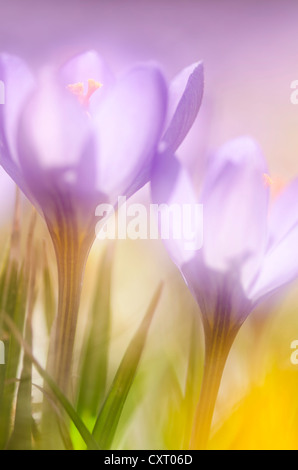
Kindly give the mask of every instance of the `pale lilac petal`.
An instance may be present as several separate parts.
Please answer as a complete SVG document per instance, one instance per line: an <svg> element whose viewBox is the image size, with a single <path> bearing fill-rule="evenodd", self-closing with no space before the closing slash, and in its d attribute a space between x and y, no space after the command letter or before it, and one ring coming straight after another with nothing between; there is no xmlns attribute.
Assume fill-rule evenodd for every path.
<svg viewBox="0 0 298 470"><path fill-rule="evenodd" d="M266 163L259 148L254 141L248 138L239 138L224 145L216 155L210 161L202 196L202 201L204 205L204 259L207 266L211 269L222 272L226 272L241 268L241 275L244 288L248 287L254 276L265 248L268 201L268 190L265 186L263 176L266 171Z"/></svg>
<svg viewBox="0 0 298 470"><path fill-rule="evenodd" d="M264 297L293 281L298 277L298 265L297 261L298 257L298 226L296 225L293 229L289 231L287 235L281 239L280 243L276 244L266 255L263 261L260 273L256 281L252 287L249 293L250 298L255 302L259 302Z"/></svg>
<svg viewBox="0 0 298 470"><path fill-rule="evenodd" d="M150 165L163 126L167 101L166 87L164 79L159 69L153 66L140 66L135 68L118 82L100 106L94 121L94 131L99 159L97 186L104 192L108 194L113 198L126 194L131 190L131 186L140 186L144 185L142 169Z"/></svg>
<svg viewBox="0 0 298 470"><path fill-rule="evenodd" d="M156 158L152 173L151 181L152 201L157 205L160 214L159 221L159 226L162 238L173 261L181 268L182 264L187 262L194 257L202 245L202 209L199 205L189 176L186 171L174 156L165 154Z"/></svg>
<svg viewBox="0 0 298 470"><path fill-rule="evenodd" d="M203 65L201 62L192 65L184 69L171 83L169 89L169 103L168 108L166 130L162 139L161 150L165 150L174 153L180 145L189 131L197 115L201 105L203 95L204 81Z"/></svg>
<svg viewBox="0 0 298 470"><path fill-rule="evenodd" d="M298 275L298 265L297 261L298 251L298 211L297 207L298 201L298 180L296 179L287 187L281 193L272 206L269 219L269 230L267 252L266 252L260 273L250 292L250 296L255 300L259 301L262 297L266 296L277 289L293 281Z"/></svg>
<svg viewBox="0 0 298 470"><path fill-rule="evenodd" d="M20 133L22 141L19 149L23 165L27 165L33 167L36 165L44 170L51 169L68 167L70 168L78 164L83 150L90 135L91 129L90 118L87 113L79 103L77 99L66 90L60 89L51 79L51 77L45 76L41 81L37 90L26 104L23 111Z"/></svg>
<svg viewBox="0 0 298 470"><path fill-rule="evenodd" d="M0 80L3 81L5 89L5 103L0 105L0 162L17 184L26 192L24 182L20 173L17 148L17 142L19 122L20 117L23 107L34 87L34 83L33 76L24 62L17 57L5 54L0 54Z"/></svg>
<svg viewBox="0 0 298 470"><path fill-rule="evenodd" d="M29 199L33 194L34 204L44 211L59 194L71 196L74 204L81 199L83 204L84 200L93 200L98 192L96 188L96 166L94 148L92 141L91 118L75 97L52 80L52 77L47 75L40 82L36 92L32 95L24 108L20 124L18 152L24 180L30 189Z"/></svg>
<svg viewBox="0 0 298 470"><path fill-rule="evenodd" d="M181 270L186 283L200 307L204 319L208 319L208 323L211 325L222 309L222 313L227 312L231 323L242 323L253 308L253 303L244 292L239 271L237 269L226 272L215 271L207 267L204 262L202 256L203 252L199 251L195 257L183 265Z"/></svg>
<svg viewBox="0 0 298 470"><path fill-rule="evenodd" d="M298 224L298 179L296 179L289 185L288 185L276 199L273 204L270 212L269 223L269 242L271 247L283 240L291 230L295 228Z"/></svg>

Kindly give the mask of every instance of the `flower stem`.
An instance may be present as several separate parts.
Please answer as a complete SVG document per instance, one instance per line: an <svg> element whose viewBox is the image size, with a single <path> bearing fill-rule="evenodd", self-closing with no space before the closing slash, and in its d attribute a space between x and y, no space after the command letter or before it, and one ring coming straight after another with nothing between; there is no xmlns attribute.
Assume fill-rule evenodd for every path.
<svg viewBox="0 0 298 470"><path fill-rule="evenodd" d="M225 325L224 319L220 319L212 329L205 324L205 359L204 372L200 395L195 415L190 445L190 449L197 450L205 450L208 444L214 411L224 369L230 350L239 328L228 329Z"/></svg>
<svg viewBox="0 0 298 470"><path fill-rule="evenodd" d="M82 285L86 261L93 241L92 230L90 235L90 231L85 233L80 232L74 218L68 217L63 217L55 227L50 222L48 225L53 242L57 260L59 293L58 300L58 311L54 327L53 336L51 340L49 355L49 370L57 384L67 396L69 392L72 365L72 361Z"/></svg>

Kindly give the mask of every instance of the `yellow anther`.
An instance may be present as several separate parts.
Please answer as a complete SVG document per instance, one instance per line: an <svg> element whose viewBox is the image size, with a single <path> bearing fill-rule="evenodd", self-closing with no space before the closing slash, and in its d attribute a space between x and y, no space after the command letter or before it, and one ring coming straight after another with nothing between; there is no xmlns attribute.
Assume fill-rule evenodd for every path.
<svg viewBox="0 0 298 470"><path fill-rule="evenodd" d="M263 174L263 179L264 185L266 188L270 188L271 196L274 200L280 194L286 185L285 181L280 177L278 176L272 178L267 174Z"/></svg>
<svg viewBox="0 0 298 470"><path fill-rule="evenodd" d="M84 86L82 82L78 82L80 83L72 84L68 85L67 88L70 92L78 96L80 96L84 94Z"/></svg>
<svg viewBox="0 0 298 470"><path fill-rule="evenodd" d="M88 96L90 98L95 91L103 86L104 85L99 82L98 82L93 79L88 79L88 90L86 96Z"/></svg>
<svg viewBox="0 0 298 470"><path fill-rule="evenodd" d="M93 79L88 79L88 88L86 94L84 94L84 83L80 82L73 84L68 84L67 89L77 97L81 105L82 105L87 108L88 108L89 104L89 101L94 92L103 86L100 82L98 82Z"/></svg>

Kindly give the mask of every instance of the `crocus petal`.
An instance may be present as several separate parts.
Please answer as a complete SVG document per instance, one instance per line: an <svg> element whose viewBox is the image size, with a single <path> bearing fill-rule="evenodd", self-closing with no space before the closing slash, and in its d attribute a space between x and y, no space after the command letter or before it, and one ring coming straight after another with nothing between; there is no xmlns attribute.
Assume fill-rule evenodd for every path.
<svg viewBox="0 0 298 470"><path fill-rule="evenodd" d="M197 204L199 199L195 193L189 175L178 160L171 155L165 154L156 158L154 163L151 181L153 203L159 204L159 211L164 214L162 205L167 204L165 210L173 205L183 208L186 204L188 207L204 209L203 218L183 219L183 229L185 229L185 223L191 225L191 231L196 227L197 231L194 238L196 245L191 246L189 236L185 237L185 231L179 239L171 237L163 241L171 258L178 267L186 283L205 316L212 317L217 311L219 301L231 306L230 319L240 321L247 315L251 304L244 292L238 270L234 269L226 271L215 270L206 265L204 258L204 248L206 241L203 235L205 208ZM182 222L179 217L175 220L173 211L169 219L171 231L176 228L176 224ZM192 233L187 229L186 234Z"/></svg>
<svg viewBox="0 0 298 470"><path fill-rule="evenodd" d="M98 187L113 198L126 194L132 184L136 187L144 185L142 169L147 167L150 163L163 126L167 101L166 85L163 77L159 69L153 66L139 66L130 71L126 76L119 80L99 108L94 120L94 131L99 158L98 177Z"/></svg>
<svg viewBox="0 0 298 470"><path fill-rule="evenodd" d="M297 261L298 247L298 226L296 226L277 244L267 253L263 261L260 273L256 281L249 292L250 297L255 303L260 301L269 294L295 280L298 276L298 265Z"/></svg>
<svg viewBox="0 0 298 470"><path fill-rule="evenodd" d="M95 167L91 142L92 138L90 118L74 96L59 86L48 75L41 80L36 92L30 98L24 108L20 123L19 142L18 152L23 175L33 195L41 206L46 205L48 199L53 198L54 191L69 192L74 187L78 196L80 195L80 175L78 170L81 164L82 157L86 152L86 147L91 148L85 161L85 167L91 167L94 176ZM90 192L95 186L95 176L89 182Z"/></svg>
<svg viewBox="0 0 298 470"><path fill-rule="evenodd" d="M248 138L240 138L224 145L218 153L211 159L202 196L204 207L204 257L206 265L217 271L227 272L242 267L241 271L243 284L246 289L254 276L265 246L268 202L268 189L264 186L263 175L266 171L266 163L259 148L255 142Z"/></svg>
<svg viewBox="0 0 298 470"><path fill-rule="evenodd" d="M159 224L161 232L164 242L171 257L179 268L195 256L202 243L202 219L201 207L197 204L197 200L189 175L174 156L167 154L156 158L154 163L151 180L152 201L159 206L158 208L162 220Z"/></svg>
<svg viewBox="0 0 298 470"><path fill-rule="evenodd" d="M36 158L38 165L46 169L50 167L61 167L73 165L77 163L81 154L82 145L86 139L86 135L90 130L90 121L87 115L75 98L70 95L67 91L61 90L50 81L40 84L37 91L28 102L25 107L22 117L22 133L25 140L22 144L26 147L30 147L32 158Z"/></svg>
<svg viewBox="0 0 298 470"><path fill-rule="evenodd" d="M169 90L169 100L166 130L162 139L161 147L161 151L165 150L174 153L180 145L189 131L197 115L201 105L203 95L204 81L203 65L201 62L192 65L186 68L171 82Z"/></svg>
<svg viewBox="0 0 298 470"><path fill-rule="evenodd" d="M298 209L297 205L298 201L298 179L295 179L292 183L287 186L277 198L271 208L269 220L269 242L271 249L276 244L280 243L289 232L298 225Z"/></svg>
<svg viewBox="0 0 298 470"><path fill-rule="evenodd" d="M103 87L91 96L89 110L91 114L95 113L103 99L106 95L109 89L113 84L115 80L107 65L97 52L93 50L77 55L66 63L60 70L60 78L65 88L66 86L78 83L83 83L85 93L87 92L89 79L95 80L101 84Z"/></svg>
<svg viewBox="0 0 298 470"><path fill-rule="evenodd" d="M244 291L242 285L241 279L237 270L226 272L215 271L207 267L204 262L202 256L203 252L199 251L193 259L183 265L181 271L184 277L186 283L199 305L204 318L208 319L208 323L212 323L216 316L219 312L219 308L228 310L229 318L232 324L238 323L242 323L253 308L253 304Z"/></svg>
<svg viewBox="0 0 298 470"><path fill-rule="evenodd" d="M26 192L24 182L20 173L19 166L17 148L17 136L20 117L23 107L34 87L34 83L33 76L24 62L17 57L5 54L0 54L0 80L3 81L5 89L5 103L0 106L0 162L17 184Z"/></svg>
<svg viewBox="0 0 298 470"><path fill-rule="evenodd" d="M298 254L298 212L297 208L298 196L298 180L296 179L287 187L281 193L272 206L269 219L269 228L267 252L266 252L260 273L250 291L250 295L255 301L259 301L262 297L266 296L277 289L293 281L298 275L297 252Z"/></svg>

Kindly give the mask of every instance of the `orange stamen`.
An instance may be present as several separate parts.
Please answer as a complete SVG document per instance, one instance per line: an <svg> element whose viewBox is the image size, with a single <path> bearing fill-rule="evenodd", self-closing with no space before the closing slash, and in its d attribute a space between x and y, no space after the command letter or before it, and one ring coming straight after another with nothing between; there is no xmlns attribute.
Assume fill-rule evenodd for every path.
<svg viewBox="0 0 298 470"><path fill-rule="evenodd" d="M84 84L81 82L67 85L67 89L77 97L81 105L87 108L88 108L90 103L89 102L91 97L94 93L97 90L103 86L100 82L98 82L93 79L88 79L88 88L86 94L84 94Z"/></svg>
<svg viewBox="0 0 298 470"><path fill-rule="evenodd" d="M286 184L284 180L283 179L279 177L275 177L273 178L271 177L267 174L263 174L263 179L264 185L266 188L270 188L272 198L275 199L281 192L284 188Z"/></svg>
<svg viewBox="0 0 298 470"><path fill-rule="evenodd" d="M273 180L269 175L264 173L263 175L263 179L264 185L266 188L274 186L273 185Z"/></svg>

